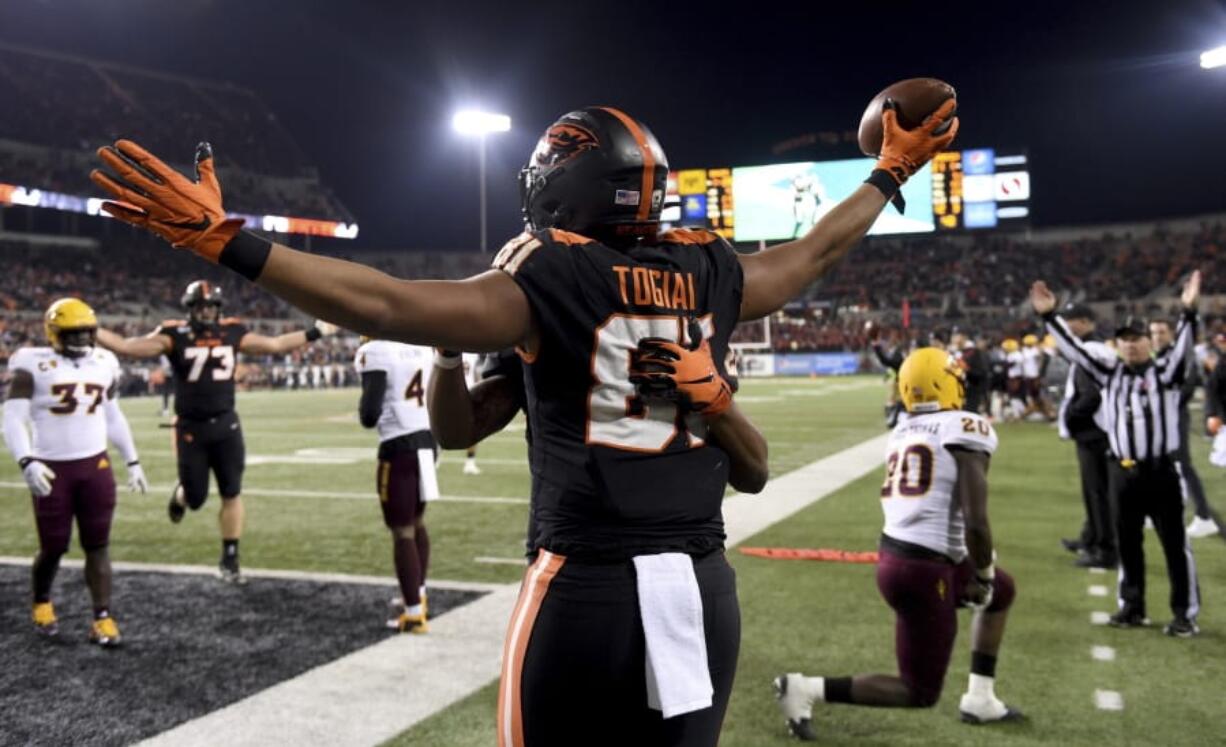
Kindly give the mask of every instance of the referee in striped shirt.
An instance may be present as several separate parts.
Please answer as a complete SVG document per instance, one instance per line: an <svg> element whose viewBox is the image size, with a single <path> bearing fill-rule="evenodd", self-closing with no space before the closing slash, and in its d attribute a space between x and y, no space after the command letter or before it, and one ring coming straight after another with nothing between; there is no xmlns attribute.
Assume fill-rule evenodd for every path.
<svg viewBox="0 0 1226 747"><path fill-rule="evenodd" d="M1168 636L1191 637L1198 633L1199 594L1195 563L1183 523L1183 501L1176 461L1182 443L1178 419L1181 391L1198 323L1196 305L1200 288L1200 272L1195 270L1185 284L1182 295L1183 311L1172 346L1155 358L1146 326L1140 320L1129 319L1115 331L1118 357L1107 358L1094 353L1069 328L1064 319L1054 313L1056 298L1043 281L1037 281L1031 288L1031 303L1055 338L1062 354L1083 368L1102 389L1104 423L1110 444L1109 483L1120 557L1119 609L1110 622L1117 627L1140 627L1148 624L1145 605L1145 572L1142 529L1147 515L1153 520L1165 556L1170 583L1173 620L1163 629Z"/></svg>

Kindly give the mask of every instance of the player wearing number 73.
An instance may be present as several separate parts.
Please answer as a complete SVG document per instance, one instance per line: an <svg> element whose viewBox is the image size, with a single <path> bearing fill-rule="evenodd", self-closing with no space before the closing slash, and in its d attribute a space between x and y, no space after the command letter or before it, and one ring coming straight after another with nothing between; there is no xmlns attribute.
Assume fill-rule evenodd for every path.
<svg viewBox="0 0 1226 747"><path fill-rule="evenodd" d="M881 158L855 193L833 208L803 237L756 254L740 257L723 238L703 230L659 231L669 165L660 145L644 124L612 107L589 107L566 114L547 129L520 175L526 232L506 244L487 273L462 281L400 280L354 263L297 252L241 229L241 220L226 216L208 145L197 148L197 178L191 181L133 142L122 140L98 152L109 171L93 171L92 179L119 201L105 204L107 212L232 269L304 310L369 336L460 351L494 351L517 346L525 362L525 390L532 437L534 552L507 635L498 712L499 745L598 744L715 745L731 690L740 638L734 575L723 554L722 500L731 475L729 453L739 454L746 488L760 489L766 478L766 444L735 407L724 364L735 323L773 313L836 264L865 234L898 188L954 137L957 121L943 135L934 133L956 106L951 99L918 128L905 131L886 110ZM593 706L606 715L593 730Z"/></svg>
<svg viewBox="0 0 1226 747"><path fill-rule="evenodd" d="M165 355L171 364L175 389L175 447L179 479L167 506L171 521L178 524L187 509L198 510L207 498L210 471L215 475L222 502L219 519L222 541L219 576L224 582L243 583L237 550L243 527L244 511L240 493L245 461L245 449L235 403L235 376L239 353L255 355L283 354L337 331L333 325L318 323L311 328L270 338L250 331L236 319L223 319L220 315L223 300L221 287L204 280L190 282L181 299L188 316L187 321L169 320L147 336L124 338L104 328L96 331L99 344L115 353L136 358L155 358Z"/></svg>
<svg viewBox="0 0 1226 747"><path fill-rule="evenodd" d="M815 740L810 713L814 701L898 708L929 708L939 700L957 631L957 608L973 608L969 689L958 704L963 721L975 724L1014 720L1021 716L994 695L996 661L1015 587L1011 576L997 568L987 513L987 470L998 439L990 424L979 415L961 410L965 399L964 372L957 359L943 349L928 347L911 353L900 368L898 387L907 413L891 433L887 447L886 477L880 493L885 522L881 538L877 575L878 590L896 614L895 646L899 675L869 674L840 677L807 677L797 672L780 676L774 682L777 699L792 734L805 741Z"/></svg>

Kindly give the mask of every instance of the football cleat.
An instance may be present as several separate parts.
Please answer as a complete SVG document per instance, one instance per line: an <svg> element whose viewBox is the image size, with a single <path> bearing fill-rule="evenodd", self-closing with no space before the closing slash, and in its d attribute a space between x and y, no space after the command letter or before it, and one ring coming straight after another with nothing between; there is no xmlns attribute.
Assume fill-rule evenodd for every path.
<svg viewBox="0 0 1226 747"><path fill-rule="evenodd" d="M186 512L186 506L177 499L180 487L177 483L172 492L168 505L168 515L171 522L176 524L181 522Z"/></svg>
<svg viewBox="0 0 1226 747"><path fill-rule="evenodd" d="M468 475L480 475L481 471L474 459L467 459L463 468L463 474Z"/></svg>
<svg viewBox="0 0 1226 747"><path fill-rule="evenodd" d="M45 636L55 636L58 632L58 620L55 614L52 602L34 603L32 610L32 620L34 624L36 632Z"/></svg>
<svg viewBox="0 0 1226 747"><path fill-rule="evenodd" d="M812 728L812 699L805 693L800 681L803 676L798 673L791 673L775 677L773 684L776 700L785 718L789 733L801 741L816 741L817 737Z"/></svg>
<svg viewBox="0 0 1226 747"><path fill-rule="evenodd" d="M1177 617L1164 627L1164 634L1171 637L1188 638L1193 637L1199 634L1199 628L1194 620L1183 617Z"/></svg>
<svg viewBox="0 0 1226 747"><path fill-rule="evenodd" d="M1142 611L1125 607L1109 618L1108 623L1110 626L1120 628L1130 628L1145 627L1149 626L1151 621Z"/></svg>
<svg viewBox="0 0 1226 747"><path fill-rule="evenodd" d="M399 629L399 617L405 612L405 606L403 600L400 596L395 596L388 600L388 610L387 614L386 627L390 629Z"/></svg>
<svg viewBox="0 0 1226 747"><path fill-rule="evenodd" d="M1214 535L1219 533L1219 527L1215 520L1211 518L1194 517L1194 519L1187 525L1186 532L1189 537L1196 538L1202 538Z"/></svg>
<svg viewBox="0 0 1226 747"><path fill-rule="evenodd" d="M237 560L230 560L223 558L219 564L218 577L223 583L228 583L238 585L244 585L248 582L246 578L242 573Z"/></svg>
<svg viewBox="0 0 1226 747"><path fill-rule="evenodd" d="M93 620L89 635L90 642L105 648L118 647L122 641L118 627L113 618L108 617Z"/></svg>
<svg viewBox="0 0 1226 747"><path fill-rule="evenodd" d="M425 614L413 615L406 612L400 615L397 621L396 629L402 633L423 634L428 632L428 624Z"/></svg>
<svg viewBox="0 0 1226 747"><path fill-rule="evenodd" d="M975 696L968 693L962 696L959 707L960 718L962 722L974 725L981 725L991 723L1013 722L1025 720L1025 716L1019 711L1008 706L997 698L993 697Z"/></svg>

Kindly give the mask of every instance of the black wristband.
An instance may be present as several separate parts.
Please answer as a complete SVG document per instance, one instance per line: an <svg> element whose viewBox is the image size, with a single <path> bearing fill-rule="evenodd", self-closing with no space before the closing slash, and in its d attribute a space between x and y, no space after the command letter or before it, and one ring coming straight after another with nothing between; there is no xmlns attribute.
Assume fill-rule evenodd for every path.
<svg viewBox="0 0 1226 747"><path fill-rule="evenodd" d="M235 271L249 280L256 281L262 272L271 251L272 242L245 230L237 233L223 248L218 258L219 264Z"/></svg>
<svg viewBox="0 0 1226 747"><path fill-rule="evenodd" d="M905 201L900 192L900 184L890 172L884 169L874 169L864 183L874 186L895 206L899 213L905 212Z"/></svg>
<svg viewBox="0 0 1226 747"><path fill-rule="evenodd" d="M32 457L28 456L18 460L19 468L23 470L32 462L36 460Z"/></svg>
<svg viewBox="0 0 1226 747"><path fill-rule="evenodd" d="M139 459L129 462L128 461L126 467L131 467L136 466L140 464Z"/></svg>
<svg viewBox="0 0 1226 747"><path fill-rule="evenodd" d="M313 342L319 339L323 336L321 330L316 327L312 327L304 331L307 342Z"/></svg>

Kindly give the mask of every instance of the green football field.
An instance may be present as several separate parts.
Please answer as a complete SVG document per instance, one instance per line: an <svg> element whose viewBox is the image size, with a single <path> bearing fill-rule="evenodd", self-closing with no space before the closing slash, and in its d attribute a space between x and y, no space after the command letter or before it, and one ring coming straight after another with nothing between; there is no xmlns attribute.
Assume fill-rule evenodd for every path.
<svg viewBox="0 0 1226 747"><path fill-rule="evenodd" d="M1191 745L1226 744L1226 545L1219 537L1194 541L1204 601L1200 637L1186 641L1162 637L1159 626L1167 620L1165 568L1155 538L1149 532L1149 611L1156 627L1125 632L1090 623L1091 612L1114 609L1114 576L1074 568L1057 540L1075 534L1081 514L1073 446L1059 442L1049 424L1002 425L991 475L991 519L1001 564L1017 578L1019 590L998 668L998 694L1030 715L1029 723L976 728L957 723L957 701L965 686L969 657L964 624L941 703L931 711L911 712L819 706L814 724L827 744L1134 744ZM374 494L374 437L355 422L356 390L248 394L239 396L249 460L244 486L249 519L241 551L245 567L391 575L390 547ZM834 675L893 670L892 616L878 596L871 566L760 559L729 552L738 574L743 621L740 663L722 745L783 745L788 740L768 686L773 675L787 671ZM522 419L480 447L481 476L462 476L463 454L446 453L439 471L443 495L471 499L432 503L426 515L432 541L431 578L491 582L517 582L523 568L508 562L521 556L528 489ZM745 381L738 398L769 439L774 477L881 434L882 383L874 377ZM154 490L142 497L121 491L111 542L115 560L215 565L219 551L215 494L203 510L174 527L165 518L165 501L174 479L170 436L152 398L124 401ZM873 473L748 540L745 545L873 550L880 529L879 476ZM394 744L455 746L493 744L496 686L490 685L401 735ZM36 547L28 495L12 460L0 460L0 556L30 556ZM1194 445L1210 500L1225 507L1226 475L1206 463L1207 443ZM1094 703L1096 690L1120 692L1123 711L1099 710ZM592 703L593 727L614 716ZM1093 647L1114 648L1113 661L1095 660ZM1108 587L1105 598L1087 593L1095 585Z"/></svg>

